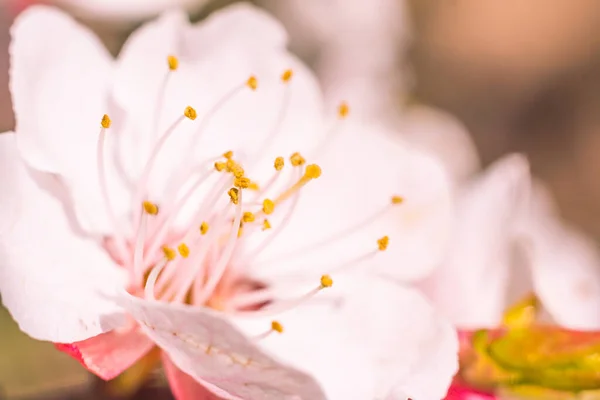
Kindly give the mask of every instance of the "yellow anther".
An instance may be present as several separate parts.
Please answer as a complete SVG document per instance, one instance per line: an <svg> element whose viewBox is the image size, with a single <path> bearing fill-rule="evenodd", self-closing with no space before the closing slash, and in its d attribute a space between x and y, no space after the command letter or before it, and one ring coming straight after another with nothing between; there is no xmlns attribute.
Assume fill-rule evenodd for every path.
<svg viewBox="0 0 600 400"><path fill-rule="evenodd" d="M224 159L225 158L228 159L232 159L233 155L233 151L228 151L223 154Z"/></svg>
<svg viewBox="0 0 600 400"><path fill-rule="evenodd" d="M240 223L238 230L237 237L240 238L243 234L243 223Z"/></svg>
<svg viewBox="0 0 600 400"><path fill-rule="evenodd" d="M293 72L291 69L287 69L289 70L284 71L281 77L281 80L285 83L289 82L293 76Z"/></svg>
<svg viewBox="0 0 600 400"><path fill-rule="evenodd" d="M272 200L268 199L265 199L263 202L263 212L268 215L272 214L275 208L275 204Z"/></svg>
<svg viewBox="0 0 600 400"><path fill-rule="evenodd" d="M273 320L275 321L272 321L271 326L272 331L274 331L281 334L281 332L282 334L284 329L282 324L277 321Z"/></svg>
<svg viewBox="0 0 600 400"><path fill-rule="evenodd" d="M383 237L377 240L378 247L380 251L382 251L386 250L389 244L389 237L387 236L383 236Z"/></svg>
<svg viewBox="0 0 600 400"><path fill-rule="evenodd" d="M274 162L274 166L277 171L281 171L283 169L284 165L284 158L282 157L277 157Z"/></svg>
<svg viewBox="0 0 600 400"><path fill-rule="evenodd" d="M338 114L339 118L346 118L349 113L349 107L347 103L346 102L342 102L338 107Z"/></svg>
<svg viewBox="0 0 600 400"><path fill-rule="evenodd" d="M297 153L292 154L290 158L290 161L293 166L300 166L306 163L306 161L302 155L300 153L296 152Z"/></svg>
<svg viewBox="0 0 600 400"><path fill-rule="evenodd" d="M258 191L260 188L258 184L259 183L253 182L251 182L248 188L250 190Z"/></svg>
<svg viewBox="0 0 600 400"><path fill-rule="evenodd" d="M157 215L159 210L158 206L155 204L149 201L145 201L141 204L143 204L143 207L146 213L152 215Z"/></svg>
<svg viewBox="0 0 600 400"><path fill-rule="evenodd" d="M391 200L392 204L400 204L404 202L404 198L396 195L397 196L392 196Z"/></svg>
<svg viewBox="0 0 600 400"><path fill-rule="evenodd" d="M227 171L228 172L232 172L235 167L236 167L237 163L232 159L227 159L226 163L225 163Z"/></svg>
<svg viewBox="0 0 600 400"><path fill-rule="evenodd" d="M171 71L173 71L177 70L179 63L178 58L172 55L167 56L167 60L168 66Z"/></svg>
<svg viewBox="0 0 600 400"><path fill-rule="evenodd" d="M237 165L233 167L232 170L233 175L237 178L241 178L244 176L245 172L243 168L241 166Z"/></svg>
<svg viewBox="0 0 600 400"><path fill-rule="evenodd" d="M187 106L184 111L184 115L191 120L195 120L197 117L197 113L195 109L190 106Z"/></svg>
<svg viewBox="0 0 600 400"><path fill-rule="evenodd" d="M255 221L255 215L251 212L244 212L242 217L242 221L245 223L250 223Z"/></svg>
<svg viewBox="0 0 600 400"><path fill-rule="evenodd" d="M322 172L320 167L316 164L307 165L304 176L307 178L312 179L316 179L320 177Z"/></svg>
<svg viewBox="0 0 600 400"><path fill-rule="evenodd" d="M239 203L239 190L236 188L231 188L230 190L229 188L228 194L230 197L232 203L236 205Z"/></svg>
<svg viewBox="0 0 600 400"><path fill-rule="evenodd" d="M320 279L320 282L321 288L328 288L332 286L333 285L333 281L331 277L328 275L322 275Z"/></svg>
<svg viewBox="0 0 600 400"><path fill-rule="evenodd" d="M224 170L226 167L226 163L224 162L220 162L216 161L214 165L216 171L220 172Z"/></svg>
<svg viewBox="0 0 600 400"><path fill-rule="evenodd" d="M262 228L263 232L265 230L271 229L271 225L269 221L267 220L269 219L265 219L263 222L263 226Z"/></svg>
<svg viewBox="0 0 600 400"><path fill-rule="evenodd" d="M189 256L190 252L189 248L185 243L181 243L178 247L178 251L181 256L185 258L186 258Z"/></svg>
<svg viewBox="0 0 600 400"><path fill-rule="evenodd" d="M237 188L245 189L250 187L251 182L249 178L243 176L238 178L236 177L234 180L234 186L239 187Z"/></svg>
<svg viewBox="0 0 600 400"><path fill-rule="evenodd" d="M209 228L209 226L207 222L202 222L200 226L200 231L202 235L204 235L208 232Z"/></svg>
<svg viewBox="0 0 600 400"><path fill-rule="evenodd" d="M176 258L176 254L175 250L167 246L163 246L163 248L162 248L165 258L170 261Z"/></svg>
<svg viewBox="0 0 600 400"><path fill-rule="evenodd" d="M251 90L256 90L258 85L258 82L256 77L254 76L250 76L247 81L246 84Z"/></svg>
<svg viewBox="0 0 600 400"><path fill-rule="evenodd" d="M112 122L110 118L107 114L104 114L101 120L101 124L102 128L106 129L110 128Z"/></svg>

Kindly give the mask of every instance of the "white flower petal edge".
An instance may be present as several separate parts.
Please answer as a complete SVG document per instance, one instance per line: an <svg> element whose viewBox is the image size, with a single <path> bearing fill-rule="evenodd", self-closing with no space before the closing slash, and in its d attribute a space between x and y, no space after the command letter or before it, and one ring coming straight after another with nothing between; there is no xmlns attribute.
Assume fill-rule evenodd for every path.
<svg viewBox="0 0 600 400"><path fill-rule="evenodd" d="M206 383L209 390L228 399L262 399L266 400L289 399L326 399L319 385L308 375L278 362L262 351L252 339L242 333L222 316L223 314L204 307L194 307L150 301L134 297L123 292L117 300L139 323L148 336L164 350L177 367L201 383Z"/></svg>
<svg viewBox="0 0 600 400"><path fill-rule="evenodd" d="M529 240L529 253L533 285L536 292L545 308L559 325L573 329L600 329L600 255L595 243L576 230L561 221L549 195L540 186L534 193L531 205L522 227L521 234Z"/></svg>
<svg viewBox="0 0 600 400"><path fill-rule="evenodd" d="M311 372L322 385L329 399L380 399L384 398L407 400L395 394L402 393L414 399L439 399L443 398L458 367L458 343L456 333L448 321L437 313L418 291L378 279L370 278L366 275L350 278L338 278L334 285L335 289L323 295L321 301L292 310L277 317L285 329L281 335L272 334L264 340L263 345L277 356ZM247 331L256 331L268 324L266 320L246 320L238 318L237 322Z"/></svg>
<svg viewBox="0 0 600 400"><path fill-rule="evenodd" d="M105 297L125 284L125 275L95 242L77 235L73 229L61 202L65 190L54 176L37 172L27 167L19 157L16 134L12 133L0 134L0 236L0 290L3 302L24 332L37 339L58 342L72 342L85 339L123 325L125 321L124 312Z"/></svg>
<svg viewBox="0 0 600 400"><path fill-rule="evenodd" d="M458 194L456 219L448 254L441 265L423 285L425 292L453 323L462 328L496 327L500 321L507 302L507 293L511 270L511 248L518 221L529 200L531 182L527 160L522 155L509 155L496 162L483 174Z"/></svg>

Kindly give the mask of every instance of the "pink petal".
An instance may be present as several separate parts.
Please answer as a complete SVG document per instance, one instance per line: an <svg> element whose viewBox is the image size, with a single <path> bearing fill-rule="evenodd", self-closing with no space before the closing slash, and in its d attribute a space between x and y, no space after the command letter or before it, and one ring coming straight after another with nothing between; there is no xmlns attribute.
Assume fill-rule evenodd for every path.
<svg viewBox="0 0 600 400"><path fill-rule="evenodd" d="M145 333L167 353L175 365L209 390L228 399L253 399L276 400L291 398L299 398L315 400L326 399L320 386L312 376L277 361L258 347L256 341L244 335L219 312L207 308L157 302L136 298L124 292L119 298L119 302L140 324Z"/></svg>
<svg viewBox="0 0 600 400"><path fill-rule="evenodd" d="M103 379L108 380L114 378L132 365L149 351L150 351L155 344L136 326L122 330L114 330L94 337L89 339L68 344L56 343L56 348L70 355L77 360L89 370Z"/></svg>
<svg viewBox="0 0 600 400"><path fill-rule="evenodd" d="M185 373L175 366L167 355L163 353L163 366L173 394L177 400L217 400L222 398L215 395L189 375Z"/></svg>
<svg viewBox="0 0 600 400"><path fill-rule="evenodd" d="M495 400L496 398L494 395L485 393L464 387L464 386L454 384L450 388L446 397L445 396L445 400Z"/></svg>

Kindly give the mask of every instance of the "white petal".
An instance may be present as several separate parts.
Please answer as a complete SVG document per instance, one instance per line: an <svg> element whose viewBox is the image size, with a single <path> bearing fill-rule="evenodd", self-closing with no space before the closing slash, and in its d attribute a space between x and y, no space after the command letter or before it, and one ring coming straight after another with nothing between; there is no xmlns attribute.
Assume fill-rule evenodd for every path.
<svg viewBox="0 0 600 400"><path fill-rule="evenodd" d="M413 399L439 399L443 398L458 367L457 357L458 347L457 337L449 322L439 316L427 301L415 290L363 277L363 279L337 279L327 295L321 294L311 302L276 317L284 327L284 332L280 335L273 334L264 340L264 346L293 365L311 372L322 383L329 399L380 399L392 392L401 391ZM241 321L245 329L258 329L259 324L267 322Z"/></svg>
<svg viewBox="0 0 600 400"><path fill-rule="evenodd" d="M74 229L65 213L64 205L56 198L64 193L54 177L27 168L19 157L15 134L0 134L0 175L2 190L0 194L0 290L3 302L23 331L38 339L66 343L82 340L110 330L125 322L123 312L113 303L106 299L105 295L124 285L125 277L102 249L92 241L81 237Z"/></svg>
<svg viewBox="0 0 600 400"><path fill-rule="evenodd" d="M17 18L12 29L10 80L10 86L16 119L16 131L18 135L18 146L24 159L35 169L59 174L69 186L81 225L87 230L106 233L112 229L108 222L98 183L96 150L101 118L104 113L112 114L107 101L112 64L110 57L100 41L92 32L78 24L69 16L53 8L41 6L29 7ZM112 169L108 175L114 206L120 209L119 215L124 212L123 190Z"/></svg>
<svg viewBox="0 0 600 400"><path fill-rule="evenodd" d="M401 123L399 130L407 141L437 156L448 170L450 176L457 182L461 182L470 177L480 168L480 162L475 145L465 127L456 119L442 111L422 106L408 108L402 116Z"/></svg>
<svg viewBox="0 0 600 400"><path fill-rule="evenodd" d="M442 264L425 285L426 292L456 325L467 328L471 327L494 326L499 323L506 304L506 297L511 269L511 251L517 223L522 211L527 205L531 185L527 161L521 155L509 155L494 164L480 177L467 187L459 196L455 225L448 253Z"/></svg>
<svg viewBox="0 0 600 400"><path fill-rule="evenodd" d="M449 181L443 167L434 159L406 146L380 129L353 125L348 121L349 126L341 131L327 153L317 160L322 168L322 176L306 185L301 191L298 205L287 227L252 264L256 267L256 273L263 279L274 279L291 271L317 276L321 273L334 272L340 264L366 254L375 252L375 256L357 267L390 275L402 280L422 279L438 263L445 247L451 214ZM378 252L377 239L389 234L389 248L383 252ZM392 205L391 199L395 194L405 198L402 204ZM332 241L325 240L346 229L351 235L337 235L340 240ZM279 220L276 211L271 220L275 230ZM282 205L280 215L285 212Z"/></svg>
<svg viewBox="0 0 600 400"><path fill-rule="evenodd" d="M145 332L165 351L176 366L215 393L229 399L297 399L316 400L325 398L319 386L309 375L279 363L259 349L255 341L245 336L219 313L210 309L147 301L123 293L120 302L141 325Z"/></svg>
<svg viewBox="0 0 600 400"><path fill-rule="evenodd" d="M532 270L534 288L548 312L560 325L573 329L587 329L596 330L600 328L600 255L594 242L560 220L548 194L538 191L529 211L522 233L530 244L529 253Z"/></svg>
<svg viewBox="0 0 600 400"><path fill-rule="evenodd" d="M129 124L133 134L129 138L130 142L123 145L127 169L132 176L138 176L157 137L183 112L184 107L189 105L195 108L198 114L197 120L179 127L161 152L153 169L150 187L151 195L157 197L164 193L165 184L173 179L173 173L191 152L193 161L197 163L216 157L231 149L238 156L251 156L268 136L276 122L284 102L286 88L279 77L288 68L293 69L294 75L290 83L291 97L285 120L273 144L258 157L271 176L273 159L277 156L313 147L323 131L321 124L322 102L316 81L307 69L285 49L286 35L280 24L263 11L248 5L240 4L218 11L196 26L190 26L181 14L169 14L143 27L130 38L119 59L119 70L115 87L117 99L130 116ZM169 54L179 57L179 68L171 74L164 94L161 88L167 72L166 58ZM227 94L238 87L242 88L216 114L212 109ZM258 90L252 91L243 85L252 74L258 78ZM210 115L210 122L199 136L198 131L206 115ZM247 168L253 179L263 181L259 171ZM154 115L154 110L161 101L160 123Z"/></svg>

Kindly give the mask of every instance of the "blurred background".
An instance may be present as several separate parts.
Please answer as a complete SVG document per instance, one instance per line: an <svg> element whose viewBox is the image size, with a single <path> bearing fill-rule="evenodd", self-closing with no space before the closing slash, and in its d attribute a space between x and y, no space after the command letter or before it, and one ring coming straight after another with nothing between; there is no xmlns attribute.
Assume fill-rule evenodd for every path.
<svg viewBox="0 0 600 400"><path fill-rule="evenodd" d="M546 183L555 196L562 215L596 240L600 239L600 134L600 2L592 0L275 0L256 0L257 4L278 16L290 31L292 49L316 70L330 98L349 97L351 104L358 104L370 118L387 121L410 140L439 152L456 170L457 179L463 179L488 164L507 152L519 151L529 155L534 175ZM88 387L99 384L67 356L54 350L53 345L33 341L21 334L6 312L0 309L0 398L47 399L93 398ZM215 10L236 1L179 0L56 0L56 4L72 13L96 32L115 56L130 32L162 9L182 4L195 22L201 20ZM14 124L8 89L8 59L9 27L15 15L33 2L25 0L5 0L0 6L0 131L11 130ZM169 398L168 393L149 386L137 398ZM433 106L448 113L443 114L421 105Z"/></svg>

